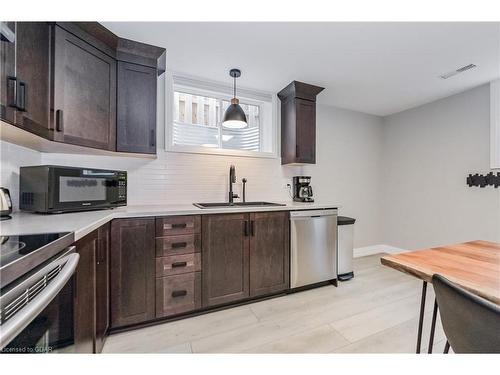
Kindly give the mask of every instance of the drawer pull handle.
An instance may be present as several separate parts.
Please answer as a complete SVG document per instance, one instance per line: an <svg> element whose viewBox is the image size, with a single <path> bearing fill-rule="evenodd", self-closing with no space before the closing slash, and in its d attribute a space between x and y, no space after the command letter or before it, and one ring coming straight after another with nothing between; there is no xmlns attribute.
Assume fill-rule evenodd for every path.
<svg viewBox="0 0 500 375"><path fill-rule="evenodd" d="M173 263L172 264L172 268L179 267L185 267L187 266L187 262L175 262Z"/></svg>
<svg viewBox="0 0 500 375"><path fill-rule="evenodd" d="M174 223L176 224L172 224L172 228L175 229L179 229L188 227L186 223Z"/></svg>
<svg viewBox="0 0 500 375"><path fill-rule="evenodd" d="M187 247L187 242L178 242L176 243L172 243L171 246L173 248L183 248Z"/></svg>
<svg viewBox="0 0 500 375"><path fill-rule="evenodd" d="M171 294L172 297L178 297L185 296L187 295L187 291L185 290L179 290L177 291L173 291Z"/></svg>
<svg viewBox="0 0 500 375"><path fill-rule="evenodd" d="M188 227L192 227L195 226L191 223L176 223L170 224L164 224L163 229L167 230L172 229L183 229Z"/></svg>

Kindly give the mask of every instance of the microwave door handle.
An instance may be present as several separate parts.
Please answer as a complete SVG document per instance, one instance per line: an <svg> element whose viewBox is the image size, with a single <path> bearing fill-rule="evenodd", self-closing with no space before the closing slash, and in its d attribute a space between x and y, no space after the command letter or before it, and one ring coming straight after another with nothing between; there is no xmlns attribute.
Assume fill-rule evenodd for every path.
<svg viewBox="0 0 500 375"><path fill-rule="evenodd" d="M48 269L52 269L56 264L64 264L60 272L47 286L43 291L30 301L11 318L1 325L0 346L1 350L20 333L25 327L29 325L34 318L55 298L60 291L67 283L75 271L79 260L79 256L76 252L53 262L43 269L48 273Z"/></svg>
<svg viewBox="0 0 500 375"><path fill-rule="evenodd" d="M115 173L113 172L96 172L86 171L82 173L84 174L82 175L87 176L96 176L94 177L103 176L115 176Z"/></svg>

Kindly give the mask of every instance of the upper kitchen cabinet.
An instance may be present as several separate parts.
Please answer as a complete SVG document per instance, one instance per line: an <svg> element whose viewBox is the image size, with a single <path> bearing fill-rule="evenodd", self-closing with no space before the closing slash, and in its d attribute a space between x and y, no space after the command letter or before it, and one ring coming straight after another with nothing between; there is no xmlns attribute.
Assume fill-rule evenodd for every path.
<svg viewBox="0 0 500 375"><path fill-rule="evenodd" d="M117 151L152 154L156 154L156 114L157 76L165 72L165 49L124 39L120 39L117 51L118 66L117 125Z"/></svg>
<svg viewBox="0 0 500 375"><path fill-rule="evenodd" d="M110 56L69 32L56 25L55 30L54 61L54 98L53 102L54 112L54 140L72 144L109 150L115 150L116 134L116 60Z"/></svg>
<svg viewBox="0 0 500 375"><path fill-rule="evenodd" d="M0 117L5 120L19 127L44 137L50 137L50 108L49 104L50 94L50 56L51 28L48 23L40 22L0 22L1 26L0 67L1 84L0 97Z"/></svg>
<svg viewBox="0 0 500 375"><path fill-rule="evenodd" d="M282 164L315 164L316 158L316 97L324 88L296 81L295 80L277 94L281 102L281 150Z"/></svg>
<svg viewBox="0 0 500 375"><path fill-rule="evenodd" d="M9 141L46 152L72 152L61 143L82 146L100 150L147 154L156 154L156 119L157 77L165 72L165 49L118 37L99 23L90 22L1 22L0 69L1 86L0 93L0 119L58 144L28 137L29 133L9 131ZM85 148L73 146L74 152L85 152Z"/></svg>

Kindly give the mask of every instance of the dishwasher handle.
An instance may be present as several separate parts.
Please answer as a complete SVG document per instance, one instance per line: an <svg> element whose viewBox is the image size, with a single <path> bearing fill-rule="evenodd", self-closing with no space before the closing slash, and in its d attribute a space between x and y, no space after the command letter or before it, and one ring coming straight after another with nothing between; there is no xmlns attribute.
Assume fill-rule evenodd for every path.
<svg viewBox="0 0 500 375"><path fill-rule="evenodd" d="M312 219L333 216L337 216L338 214L338 210L336 209L327 209L323 210L313 210L291 211L290 214L290 220L298 220L309 219L314 218Z"/></svg>

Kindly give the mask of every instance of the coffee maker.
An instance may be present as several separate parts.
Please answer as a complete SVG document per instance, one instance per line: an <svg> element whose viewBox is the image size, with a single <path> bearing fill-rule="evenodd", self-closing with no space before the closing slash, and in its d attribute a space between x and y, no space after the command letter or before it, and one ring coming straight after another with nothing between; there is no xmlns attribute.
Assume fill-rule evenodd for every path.
<svg viewBox="0 0 500 375"><path fill-rule="evenodd" d="M300 202L314 202L313 195L312 187L310 186L311 178L310 176L293 176L293 201Z"/></svg>

